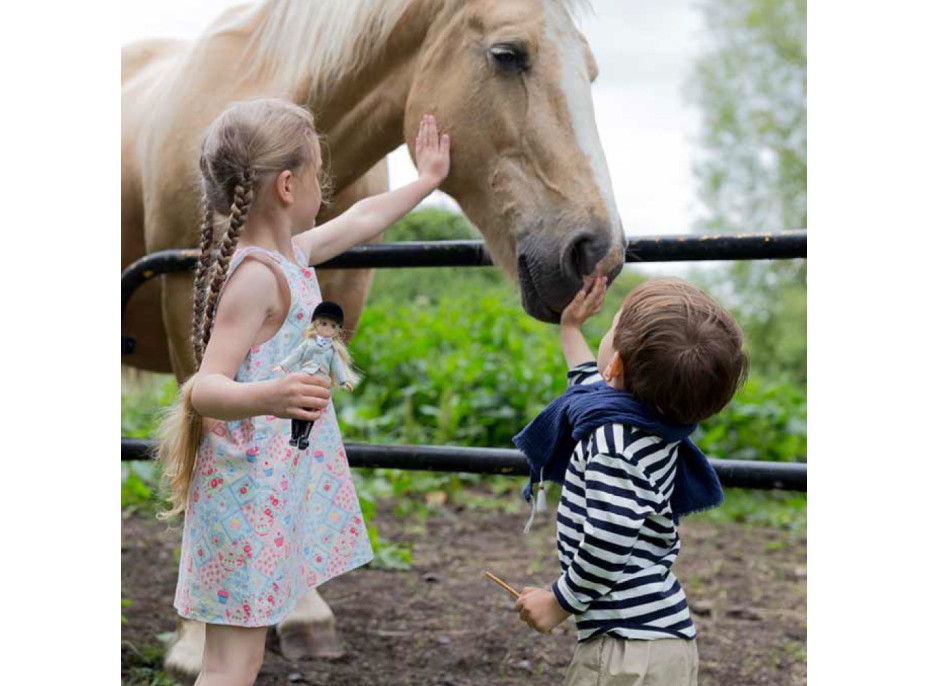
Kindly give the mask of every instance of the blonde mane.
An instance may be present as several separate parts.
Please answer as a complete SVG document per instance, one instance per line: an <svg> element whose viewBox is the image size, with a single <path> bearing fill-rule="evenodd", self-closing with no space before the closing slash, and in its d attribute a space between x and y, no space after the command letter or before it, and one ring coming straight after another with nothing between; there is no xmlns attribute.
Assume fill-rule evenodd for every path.
<svg viewBox="0 0 928 686"><path fill-rule="evenodd" d="M308 74L314 75L309 84L310 101L321 94L333 83L354 72L360 65L362 59L369 60L381 50L406 10L416 2L436 13L457 0L267 0L259 3L237 7L219 19L205 34L204 39L226 33L251 34L245 54L250 75L273 79L277 83L293 87ZM573 17L590 8L589 0L546 0L562 7Z"/></svg>

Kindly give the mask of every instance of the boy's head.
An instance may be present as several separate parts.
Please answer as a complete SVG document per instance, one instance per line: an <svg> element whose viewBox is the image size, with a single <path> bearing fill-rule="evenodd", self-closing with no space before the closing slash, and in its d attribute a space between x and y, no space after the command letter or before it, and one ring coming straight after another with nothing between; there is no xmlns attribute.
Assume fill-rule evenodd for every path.
<svg viewBox="0 0 928 686"><path fill-rule="evenodd" d="M597 363L605 379L613 385L623 388L656 407L671 420L686 424L698 422L715 414L726 406L747 375L748 363L742 348L743 337L740 329L729 313L700 289L680 279L657 279L638 286L626 298L611 327L601 341Z"/></svg>

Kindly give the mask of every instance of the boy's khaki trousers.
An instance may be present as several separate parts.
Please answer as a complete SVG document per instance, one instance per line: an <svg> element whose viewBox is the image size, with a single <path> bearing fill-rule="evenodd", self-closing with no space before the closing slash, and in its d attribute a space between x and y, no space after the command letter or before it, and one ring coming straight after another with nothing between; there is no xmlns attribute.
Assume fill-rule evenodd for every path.
<svg viewBox="0 0 928 686"><path fill-rule="evenodd" d="M567 672L565 686L697 686L698 656L695 639L626 640L603 635L579 644Z"/></svg>

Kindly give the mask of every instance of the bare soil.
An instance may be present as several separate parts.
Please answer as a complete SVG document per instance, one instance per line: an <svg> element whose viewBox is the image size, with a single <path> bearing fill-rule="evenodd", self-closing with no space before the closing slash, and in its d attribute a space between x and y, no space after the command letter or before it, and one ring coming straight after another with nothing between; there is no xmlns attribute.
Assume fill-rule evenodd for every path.
<svg viewBox="0 0 928 686"><path fill-rule="evenodd" d="M320 591L335 613L346 656L338 660L284 660L270 631L266 658L257 685L305 684L333 686L459 686L560 684L577 640L572 620L548 636L537 635L518 620L508 594L482 576L487 569L516 587L550 584L559 574L554 543L554 521L550 515L527 536L521 534L525 516L462 507L441 509L426 520L395 518L388 503L381 503L375 522L382 537L414 545L413 570L401 572L362 568L327 583ZM694 518L681 526L682 551L675 570L686 591L697 627L701 686L771 684L782 686L806 684L806 538L782 531L737 524L721 525ZM144 515L134 514L124 518L122 538L122 594L133 602L123 610L122 670L124 683L141 684L140 675L151 673L151 684L167 684L157 670L161 644L157 636L176 628L172 605L180 532Z"/></svg>

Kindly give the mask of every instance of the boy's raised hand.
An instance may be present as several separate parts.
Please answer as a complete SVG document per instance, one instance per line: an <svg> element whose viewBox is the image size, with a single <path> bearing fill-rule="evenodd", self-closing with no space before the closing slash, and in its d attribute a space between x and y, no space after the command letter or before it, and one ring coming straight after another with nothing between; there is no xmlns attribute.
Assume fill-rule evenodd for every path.
<svg viewBox="0 0 928 686"><path fill-rule="evenodd" d="M584 286L562 312L560 321L562 326L568 326L579 327L588 319L598 313L602 308L606 290L607 280L606 276L587 278Z"/></svg>
<svg viewBox="0 0 928 686"><path fill-rule="evenodd" d="M450 136L446 133L439 135L437 122L434 115L426 114L421 119L416 139L415 159L420 178L427 178L436 186L448 175L450 168Z"/></svg>

